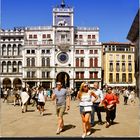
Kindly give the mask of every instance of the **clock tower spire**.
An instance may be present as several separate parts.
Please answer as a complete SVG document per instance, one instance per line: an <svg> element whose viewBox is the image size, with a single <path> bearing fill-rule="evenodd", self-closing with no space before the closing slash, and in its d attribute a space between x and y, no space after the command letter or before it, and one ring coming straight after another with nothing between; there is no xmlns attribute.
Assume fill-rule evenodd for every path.
<svg viewBox="0 0 140 140"><path fill-rule="evenodd" d="M65 6L65 2L66 1L62 0L61 5L62 8L66 7Z"/></svg>

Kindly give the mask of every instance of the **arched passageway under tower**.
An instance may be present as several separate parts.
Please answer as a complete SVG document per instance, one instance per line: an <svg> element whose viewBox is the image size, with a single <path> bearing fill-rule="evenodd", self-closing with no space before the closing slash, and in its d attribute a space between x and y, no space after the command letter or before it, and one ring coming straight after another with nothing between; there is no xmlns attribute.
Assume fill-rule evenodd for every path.
<svg viewBox="0 0 140 140"><path fill-rule="evenodd" d="M63 87L66 87L64 88L69 87L70 87L70 79L69 75L65 72L61 72L57 75L56 80L57 83L58 81L62 83Z"/></svg>

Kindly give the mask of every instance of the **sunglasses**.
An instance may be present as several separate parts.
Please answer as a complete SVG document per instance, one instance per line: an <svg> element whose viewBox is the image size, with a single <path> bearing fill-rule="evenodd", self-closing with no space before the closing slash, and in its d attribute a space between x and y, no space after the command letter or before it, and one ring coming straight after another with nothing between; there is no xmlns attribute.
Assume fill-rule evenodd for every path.
<svg viewBox="0 0 140 140"><path fill-rule="evenodd" d="M88 87L86 84L84 87Z"/></svg>

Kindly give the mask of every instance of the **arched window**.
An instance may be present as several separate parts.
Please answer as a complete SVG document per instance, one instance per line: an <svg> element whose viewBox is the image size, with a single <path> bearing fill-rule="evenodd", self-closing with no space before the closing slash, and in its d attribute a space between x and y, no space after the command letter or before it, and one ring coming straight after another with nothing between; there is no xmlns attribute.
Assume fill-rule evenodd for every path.
<svg viewBox="0 0 140 140"><path fill-rule="evenodd" d="M16 44L13 44L13 55L16 56L17 54L17 49Z"/></svg>
<svg viewBox="0 0 140 140"><path fill-rule="evenodd" d="M31 60L32 66L35 66L35 58L32 58Z"/></svg>
<svg viewBox="0 0 140 140"><path fill-rule="evenodd" d="M27 58L27 66L30 66L30 58Z"/></svg>
<svg viewBox="0 0 140 140"><path fill-rule="evenodd" d="M50 58L47 58L47 66L50 66Z"/></svg>
<svg viewBox="0 0 140 140"><path fill-rule="evenodd" d="M7 54L8 56L12 55L12 51L11 44L8 44L7 49Z"/></svg>
<svg viewBox="0 0 140 140"><path fill-rule="evenodd" d="M18 63L18 72L21 73L22 73L22 62L20 60Z"/></svg>
<svg viewBox="0 0 140 140"><path fill-rule="evenodd" d="M8 61L7 64L7 71L8 73L12 72L12 66L10 61Z"/></svg>
<svg viewBox="0 0 140 140"><path fill-rule="evenodd" d="M22 55L22 45L20 43L18 46L18 55Z"/></svg>
<svg viewBox="0 0 140 140"><path fill-rule="evenodd" d="M8 72L7 71L6 62L4 60L2 63L2 73Z"/></svg>
<svg viewBox="0 0 140 140"><path fill-rule="evenodd" d="M79 58L76 58L76 67L79 67Z"/></svg>
<svg viewBox="0 0 140 140"><path fill-rule="evenodd" d="M2 55L4 55L5 57L6 53L6 45L4 43L2 46Z"/></svg>
<svg viewBox="0 0 140 140"><path fill-rule="evenodd" d="M90 67L93 67L93 58L90 58Z"/></svg>
<svg viewBox="0 0 140 140"><path fill-rule="evenodd" d="M17 64L15 60L13 63L13 72L17 72Z"/></svg>
<svg viewBox="0 0 140 140"><path fill-rule="evenodd" d="M45 58L43 56L42 61L42 66L45 66Z"/></svg>

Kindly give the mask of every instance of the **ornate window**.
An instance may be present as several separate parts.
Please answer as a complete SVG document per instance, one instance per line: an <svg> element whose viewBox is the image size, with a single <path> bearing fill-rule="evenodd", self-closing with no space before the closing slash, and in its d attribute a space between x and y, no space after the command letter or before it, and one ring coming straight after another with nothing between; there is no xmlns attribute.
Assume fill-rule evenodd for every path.
<svg viewBox="0 0 140 140"><path fill-rule="evenodd" d="M81 58L81 67L84 67L84 58Z"/></svg>
<svg viewBox="0 0 140 140"><path fill-rule="evenodd" d="M122 71L125 72L126 68L125 67L125 63L122 63Z"/></svg>
<svg viewBox="0 0 140 140"><path fill-rule="evenodd" d="M3 73L7 72L6 62L4 60L2 63L2 71Z"/></svg>
<svg viewBox="0 0 140 140"><path fill-rule="evenodd" d="M32 66L35 66L35 58L32 58L31 60Z"/></svg>
<svg viewBox="0 0 140 140"><path fill-rule="evenodd" d="M116 81L118 84L119 80L119 73L116 73Z"/></svg>
<svg viewBox="0 0 140 140"><path fill-rule="evenodd" d="M113 63L110 63L109 71L111 71L112 73L113 69Z"/></svg>
<svg viewBox="0 0 140 140"><path fill-rule="evenodd" d="M120 71L120 67L119 63L116 63L116 71L119 72Z"/></svg>
<svg viewBox="0 0 140 140"><path fill-rule="evenodd" d="M131 83L132 83L132 74L130 72L128 75L128 82Z"/></svg>
<svg viewBox="0 0 140 140"><path fill-rule="evenodd" d="M94 72L94 78L97 79L98 77L98 72Z"/></svg>
<svg viewBox="0 0 140 140"><path fill-rule="evenodd" d="M122 75L122 82L126 82L126 74L124 72Z"/></svg>
<svg viewBox="0 0 140 140"><path fill-rule="evenodd" d="M45 58L43 56L42 61L42 66L45 66Z"/></svg>
<svg viewBox="0 0 140 140"><path fill-rule="evenodd" d="M93 79L93 72L90 72L89 74L89 78L92 79Z"/></svg>
<svg viewBox="0 0 140 140"><path fill-rule="evenodd" d="M4 43L2 46L2 55L6 55L6 45Z"/></svg>
<svg viewBox="0 0 140 140"><path fill-rule="evenodd" d="M98 58L94 58L94 67L98 67Z"/></svg>
<svg viewBox="0 0 140 140"><path fill-rule="evenodd" d="M93 67L93 58L90 58L90 67Z"/></svg>
<svg viewBox="0 0 140 140"><path fill-rule="evenodd" d="M79 67L79 58L76 58L76 67Z"/></svg>
<svg viewBox="0 0 140 140"><path fill-rule="evenodd" d="M50 66L50 58L47 58L47 64L45 65Z"/></svg>
<svg viewBox="0 0 140 140"><path fill-rule="evenodd" d="M12 49L10 44L8 44L7 51L7 55L9 55L7 56L12 55Z"/></svg>
<svg viewBox="0 0 140 140"><path fill-rule="evenodd" d="M132 64L130 63L128 63L128 71L131 72L132 70Z"/></svg>
<svg viewBox="0 0 140 140"><path fill-rule="evenodd" d="M27 66L30 66L30 58L27 58Z"/></svg>
<svg viewBox="0 0 140 140"><path fill-rule="evenodd" d="M111 72L109 75L109 81L110 83L113 82L113 74Z"/></svg>

